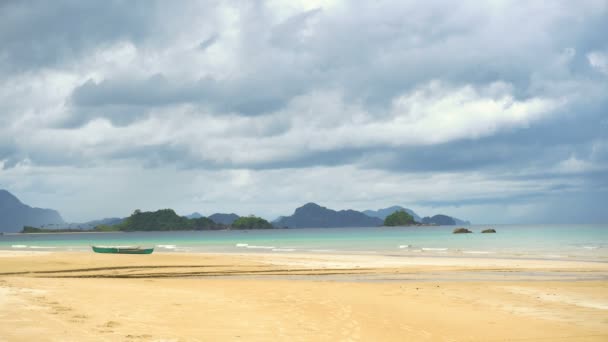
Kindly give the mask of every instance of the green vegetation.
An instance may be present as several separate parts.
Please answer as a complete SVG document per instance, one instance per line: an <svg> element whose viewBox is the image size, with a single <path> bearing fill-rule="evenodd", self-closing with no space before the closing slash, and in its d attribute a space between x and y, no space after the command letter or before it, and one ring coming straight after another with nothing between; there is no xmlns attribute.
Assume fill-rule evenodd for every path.
<svg viewBox="0 0 608 342"><path fill-rule="evenodd" d="M269 229L274 228L271 223L264 219L259 217L252 216L246 217L240 217L232 224L232 228L237 229Z"/></svg>
<svg viewBox="0 0 608 342"><path fill-rule="evenodd" d="M227 228L226 226L220 223L217 223L210 219L206 217L199 217L201 218L190 219L190 220L192 224L192 229L197 230L204 230L223 229Z"/></svg>
<svg viewBox="0 0 608 342"><path fill-rule="evenodd" d="M416 223L412 215L403 210L399 210L386 217L385 221L384 222L384 226L403 226L416 224Z"/></svg>
<svg viewBox="0 0 608 342"><path fill-rule="evenodd" d="M56 233L77 232L82 232L85 230L79 229L56 229L40 228L28 226L24 226L21 232L22 233Z"/></svg>
<svg viewBox="0 0 608 342"><path fill-rule="evenodd" d="M123 222L117 225L121 231L156 231L179 230L187 230L192 229L191 222L186 218L179 216L171 209L163 209L152 212L143 212L138 209L134 211L132 215L124 220Z"/></svg>
<svg viewBox="0 0 608 342"><path fill-rule="evenodd" d="M121 224L109 227L122 231L165 231L188 230L203 230L226 229L225 225L216 223L210 219L205 217L190 219L178 215L171 209L163 209L152 212L143 212L139 210L135 210L132 215L125 219Z"/></svg>
<svg viewBox="0 0 608 342"><path fill-rule="evenodd" d="M94 227L93 231L100 232L111 232L120 231L120 230L118 225L99 225L95 227Z"/></svg>
<svg viewBox="0 0 608 342"><path fill-rule="evenodd" d="M114 225L99 225L92 229L59 229L39 228L27 226L23 228L22 233L48 233L71 232L92 232L143 231L167 231L190 230L242 229L267 229L274 228L271 223L261 218L253 216L239 218L231 225L226 225L215 222L207 217L203 217L191 219L177 215L172 209L163 209L151 212L143 212L138 209L121 223Z"/></svg>

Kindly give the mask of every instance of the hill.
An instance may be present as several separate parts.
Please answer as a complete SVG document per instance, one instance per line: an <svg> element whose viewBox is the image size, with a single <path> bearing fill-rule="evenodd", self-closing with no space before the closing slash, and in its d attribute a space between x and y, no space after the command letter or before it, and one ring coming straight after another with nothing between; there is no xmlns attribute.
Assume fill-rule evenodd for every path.
<svg viewBox="0 0 608 342"><path fill-rule="evenodd" d="M127 218L121 223L114 226L116 230L127 231L157 231L180 230L199 230L222 229L227 228L223 225L215 222L208 218L202 217L190 219L177 215L173 209L162 209L151 212L143 212L139 210L135 210L133 214Z"/></svg>
<svg viewBox="0 0 608 342"><path fill-rule="evenodd" d="M465 221L449 216L440 214L429 217L425 217L421 220L423 224L446 225L470 225L470 221Z"/></svg>
<svg viewBox="0 0 608 342"><path fill-rule="evenodd" d="M189 219L194 219L204 217L203 215L198 212L194 212L191 214L183 216Z"/></svg>
<svg viewBox="0 0 608 342"><path fill-rule="evenodd" d="M399 210L386 217L384 221L384 226L405 226L412 225L416 224L416 223L412 215L411 215L404 210Z"/></svg>
<svg viewBox="0 0 608 342"><path fill-rule="evenodd" d="M421 222L422 218L413 211L413 210L399 206L392 206L387 208L375 210L367 210L363 211L364 214L371 217L377 217L383 220L388 216L400 210L404 211L412 216L416 222Z"/></svg>
<svg viewBox="0 0 608 342"><path fill-rule="evenodd" d="M271 229L275 227L266 220L262 218L254 216L250 216L248 217L241 217L234 221L232 225L232 229Z"/></svg>
<svg viewBox="0 0 608 342"><path fill-rule="evenodd" d="M337 211L326 208L313 203L309 203L296 209L293 215L280 218L275 222L275 226L293 228L326 228L349 227L368 227L379 226L383 224L383 219L368 216L361 212L353 210L345 210Z"/></svg>
<svg viewBox="0 0 608 342"><path fill-rule="evenodd" d="M83 230L92 229L98 226L113 226L119 224L123 222L124 218L112 217L114 218L106 218L94 220L82 223L65 223L49 224L45 225L45 228L50 229L55 229L66 230L64 229Z"/></svg>
<svg viewBox="0 0 608 342"><path fill-rule="evenodd" d="M51 224L60 224L64 222L61 216L57 211L49 209L34 208L22 203L19 199L9 192L5 190L0 190L0 231L5 232L20 232L24 226L28 226L39 227Z"/></svg>
<svg viewBox="0 0 608 342"><path fill-rule="evenodd" d="M223 224L226 225L232 225L240 216L233 213L228 214L222 213L217 213L210 215L208 218L217 223Z"/></svg>

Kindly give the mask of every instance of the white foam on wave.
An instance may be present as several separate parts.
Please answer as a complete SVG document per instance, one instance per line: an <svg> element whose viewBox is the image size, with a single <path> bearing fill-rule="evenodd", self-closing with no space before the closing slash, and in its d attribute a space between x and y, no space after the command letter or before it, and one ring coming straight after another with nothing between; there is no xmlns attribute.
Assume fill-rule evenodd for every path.
<svg viewBox="0 0 608 342"><path fill-rule="evenodd" d="M600 247L598 246L583 246L584 249L592 250L597 249Z"/></svg>
<svg viewBox="0 0 608 342"><path fill-rule="evenodd" d="M447 248L422 248L423 251L446 251L449 249Z"/></svg>
<svg viewBox="0 0 608 342"><path fill-rule="evenodd" d="M272 249L272 251L277 252L292 252L296 250L297 249L289 248L276 248Z"/></svg>
<svg viewBox="0 0 608 342"><path fill-rule="evenodd" d="M34 249L55 249L58 247L42 246L30 246L27 248Z"/></svg>
<svg viewBox="0 0 608 342"><path fill-rule="evenodd" d="M485 251L463 251L463 253L470 254L492 254L495 252Z"/></svg>
<svg viewBox="0 0 608 342"><path fill-rule="evenodd" d="M246 243L238 243L237 242L236 247L246 247L249 245Z"/></svg>
<svg viewBox="0 0 608 342"><path fill-rule="evenodd" d="M157 245L157 247L168 249L175 249L178 247L175 245Z"/></svg>
<svg viewBox="0 0 608 342"><path fill-rule="evenodd" d="M25 245L11 245L12 248L26 248L29 246Z"/></svg>
<svg viewBox="0 0 608 342"><path fill-rule="evenodd" d="M400 250L401 249L406 248L411 248L414 246L410 245L399 245Z"/></svg>
<svg viewBox="0 0 608 342"><path fill-rule="evenodd" d="M261 246L251 245L247 245L246 248L251 249L272 249L277 248L274 246Z"/></svg>
<svg viewBox="0 0 608 342"><path fill-rule="evenodd" d="M97 245L94 247L105 248L139 248L139 246L127 245L101 245Z"/></svg>

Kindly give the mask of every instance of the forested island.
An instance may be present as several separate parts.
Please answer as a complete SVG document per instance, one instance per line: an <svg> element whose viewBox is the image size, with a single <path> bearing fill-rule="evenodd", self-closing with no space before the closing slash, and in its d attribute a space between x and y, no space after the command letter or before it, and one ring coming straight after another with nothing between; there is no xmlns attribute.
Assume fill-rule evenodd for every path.
<svg viewBox="0 0 608 342"><path fill-rule="evenodd" d="M230 224L217 223L211 219L206 217L189 218L177 215L173 209L162 209L157 211L147 212L143 212L140 210L136 210L128 217L118 224L110 225L99 225L91 229L60 229L38 228L29 226L25 226L21 232L24 233L50 233L73 232L115 232L154 231L174 231L197 230L214 230L237 229L265 229L274 228L272 224L266 220L257 216L240 217Z"/></svg>
<svg viewBox="0 0 608 342"><path fill-rule="evenodd" d="M439 214L431 217L420 217L413 210L397 206L375 210L367 210L363 212L350 209L344 210L335 210L321 206L315 203L307 203L295 209L294 213L289 216L282 216L271 222L259 217L252 215L242 217L234 213L215 213L206 217L197 212L183 216L179 215L172 209L162 209L154 211L146 211L136 210L129 216L124 218L116 217L105 218L82 223L53 222L42 225L35 225L26 219L19 230L12 231L24 233L58 233L159 231L223 230L228 230L288 228L359 228L380 227L453 225L462 223L466 226L470 223L448 216ZM19 206L12 196L5 206L10 205ZM2 216L0 216L0 232L2 227ZM3 207L0 197L0 209Z"/></svg>
<svg viewBox="0 0 608 342"><path fill-rule="evenodd" d="M398 210L393 213L387 216L384 222L384 226L400 226L415 225L420 223L415 221L413 216L408 213L404 210Z"/></svg>

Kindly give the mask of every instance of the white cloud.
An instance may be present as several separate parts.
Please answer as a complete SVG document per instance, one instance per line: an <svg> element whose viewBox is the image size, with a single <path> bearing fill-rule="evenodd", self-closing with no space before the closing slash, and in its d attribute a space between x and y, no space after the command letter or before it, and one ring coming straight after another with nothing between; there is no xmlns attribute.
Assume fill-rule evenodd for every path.
<svg viewBox="0 0 608 342"><path fill-rule="evenodd" d="M469 86L454 88L438 82L433 82L396 98L388 113L371 113L357 103L347 104L339 92L318 92L294 98L284 109L272 114L258 117L228 116L216 116L191 106L172 107L152 111L147 118L125 126L115 126L105 119L96 119L77 129L48 128L36 130L17 139L22 150L69 156L91 161L124 156L126 152L140 148L163 147L184 152L180 159L194 164L203 163L246 165L289 161L301 155L352 148L363 148L383 146L413 146L439 144L464 139L476 139L508 129L524 127L550 114L555 107L564 103L558 99L533 98L525 100L517 100L509 92L510 87L505 84L493 84L479 89ZM143 154L139 157L145 160L147 156Z"/></svg>
<svg viewBox="0 0 608 342"><path fill-rule="evenodd" d="M556 170L562 173L578 173L591 171L593 168L593 164L589 162L579 159L574 156L567 159L562 161L557 165Z"/></svg>
<svg viewBox="0 0 608 342"><path fill-rule="evenodd" d="M589 63L593 68L602 73L608 75L608 54L597 51L595 51L588 54L587 53L587 58Z"/></svg>
<svg viewBox="0 0 608 342"><path fill-rule="evenodd" d="M605 1L515 3L508 1L484 3L474 1L458 3L402 1L377 3L320 0L316 1L281 1L210 4L201 2L165 4L135 12L109 7L98 20L110 22L105 32L84 21L68 34L62 25L41 26L48 34L35 26L35 15L16 33L32 34L27 45L15 34L8 50L0 50L0 86L0 184L18 192L29 204L56 207L74 220L129 214L130 210L174 207L182 212L235 210L242 214L258 213L276 217L309 200L334 207L364 209L409 201L454 200L541 193L561 184L578 186L588 171L597 171L606 157L605 137L593 132L584 143L586 120L605 108L606 79L592 73L608 74L608 58L603 45L592 46L608 6ZM472 172L439 172L430 165L428 174L400 174L381 170L381 163L410 148L441 147L451 143L478 141L481 145L514 132L524 132L529 128L538 130L494 149L503 159L481 153L482 163L493 170L472 168ZM154 82L143 82L158 74L167 80L168 102L124 99L118 111L110 101L78 106L71 97L75 88L90 80L108 86L146 84L154 95ZM557 173L562 179L542 179L538 181L504 181L498 168L511 167L510 146L529 147L539 152L539 166L523 158L523 167ZM558 141L538 127L553 120L566 122L564 141ZM442 158L462 158L441 165L463 165L468 156L443 151ZM199 81L210 78L220 91L206 93ZM367 150L371 153L341 160L344 153ZM513 217L533 211L521 203ZM578 151L597 139L589 156ZM247 106L261 101L260 110L246 113ZM591 68L579 68L580 55L585 56ZM214 36L213 44L201 50L200 43ZM469 219L474 212L464 210L453 212ZM61 6L53 4L54 14L61 18ZM188 92L187 96L171 98L172 92ZM118 20L109 20L122 13L135 13ZM434 163L430 160L410 160L406 154L401 160ZM65 18L68 28L76 18ZM49 10L42 6L33 15ZM319 155L332 160L319 162Z"/></svg>

